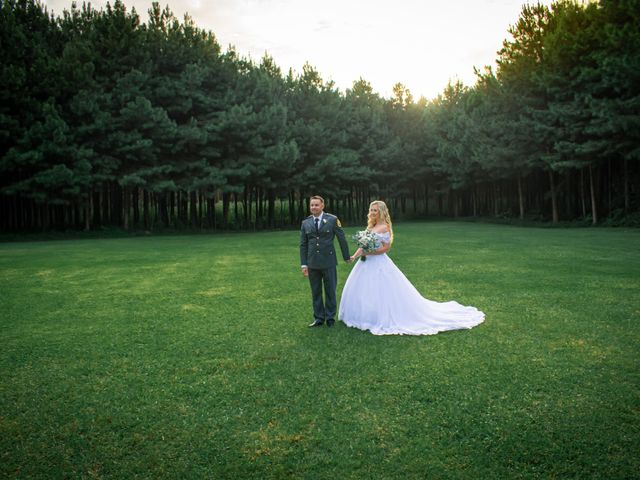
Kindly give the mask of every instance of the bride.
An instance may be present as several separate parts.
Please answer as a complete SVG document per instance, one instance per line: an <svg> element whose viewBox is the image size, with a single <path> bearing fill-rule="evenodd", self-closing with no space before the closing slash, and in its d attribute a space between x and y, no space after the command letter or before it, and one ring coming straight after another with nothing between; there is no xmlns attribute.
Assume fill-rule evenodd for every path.
<svg viewBox="0 0 640 480"><path fill-rule="evenodd" d="M369 331L376 335L396 334L419 335L429 335L448 330L471 328L483 322L485 314L474 307L464 306L454 301L441 303L429 300L422 296L387 255L393 242L393 232L389 212L385 203L378 200L370 204L367 230L376 234L381 246L374 251L368 253L359 248L350 259L354 260L361 256L365 257L355 265L346 281L343 291L339 311L339 318L348 326Z"/></svg>

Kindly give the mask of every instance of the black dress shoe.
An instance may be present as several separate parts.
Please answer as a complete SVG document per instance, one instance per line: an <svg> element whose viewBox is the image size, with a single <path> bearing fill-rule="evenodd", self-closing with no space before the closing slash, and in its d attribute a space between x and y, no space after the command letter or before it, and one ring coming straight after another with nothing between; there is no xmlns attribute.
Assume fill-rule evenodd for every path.
<svg viewBox="0 0 640 480"><path fill-rule="evenodd" d="M324 323L325 322L321 321L318 320L308 325L308 327L318 327L323 325Z"/></svg>
<svg viewBox="0 0 640 480"><path fill-rule="evenodd" d="M333 327L335 322L334 320L328 320L327 323L327 327Z"/></svg>

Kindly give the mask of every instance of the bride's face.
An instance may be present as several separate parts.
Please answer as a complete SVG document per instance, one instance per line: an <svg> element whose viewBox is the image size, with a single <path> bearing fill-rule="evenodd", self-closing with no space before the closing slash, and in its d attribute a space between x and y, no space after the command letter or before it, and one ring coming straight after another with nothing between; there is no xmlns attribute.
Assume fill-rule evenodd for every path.
<svg viewBox="0 0 640 480"><path fill-rule="evenodd" d="M376 220L376 222L379 218L379 209L377 205L375 204L371 206L369 210L369 215L372 220Z"/></svg>

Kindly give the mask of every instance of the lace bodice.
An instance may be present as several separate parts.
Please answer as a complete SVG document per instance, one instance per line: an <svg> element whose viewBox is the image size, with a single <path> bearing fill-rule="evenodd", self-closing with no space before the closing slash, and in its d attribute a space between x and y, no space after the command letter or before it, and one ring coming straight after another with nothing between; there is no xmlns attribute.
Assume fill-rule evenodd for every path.
<svg viewBox="0 0 640 480"><path fill-rule="evenodd" d="M390 233L388 232L382 233L378 233L376 232L377 237L383 242L386 243L388 243L390 239Z"/></svg>

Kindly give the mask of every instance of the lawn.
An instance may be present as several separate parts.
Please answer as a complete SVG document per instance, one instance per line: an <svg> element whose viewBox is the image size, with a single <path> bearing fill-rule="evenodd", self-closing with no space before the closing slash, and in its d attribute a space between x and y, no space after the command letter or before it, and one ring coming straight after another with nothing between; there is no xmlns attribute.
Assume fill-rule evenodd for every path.
<svg viewBox="0 0 640 480"><path fill-rule="evenodd" d="M391 257L424 296L437 301L457 300L485 311L486 322L473 329L420 337L376 336L337 323L335 328L308 329L312 320L310 289L299 270L298 231L281 232L0 243L0 478L182 478L306 478L310 479L387 478L607 478L636 478L640 469L640 230L534 228L447 222L397 224ZM352 267L341 263L338 272L340 289Z"/></svg>

